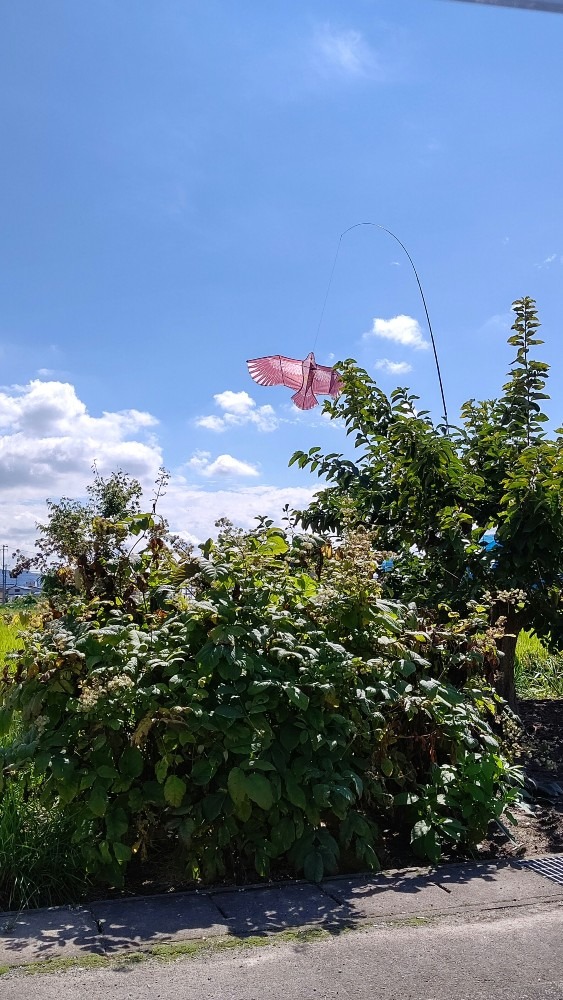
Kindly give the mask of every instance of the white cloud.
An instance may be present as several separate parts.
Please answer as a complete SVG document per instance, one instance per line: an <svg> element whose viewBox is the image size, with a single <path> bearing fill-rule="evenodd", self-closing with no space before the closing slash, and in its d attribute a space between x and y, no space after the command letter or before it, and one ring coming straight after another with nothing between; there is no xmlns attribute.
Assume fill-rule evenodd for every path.
<svg viewBox="0 0 563 1000"><path fill-rule="evenodd" d="M222 432L226 430L228 425L222 417L215 415L208 415L196 419L196 425L199 427L216 432Z"/></svg>
<svg viewBox="0 0 563 1000"><path fill-rule="evenodd" d="M152 433L157 421L151 414L134 409L91 415L70 383L33 380L26 385L0 389L0 535L11 551L18 546L31 552L36 533L35 522L46 519L45 499L66 496L80 497L92 476L91 468L94 461L103 476L120 468L140 480L149 492L163 460L160 448Z"/></svg>
<svg viewBox="0 0 563 1000"><path fill-rule="evenodd" d="M495 314L487 318L478 331L479 334L490 335L495 335L500 333L504 334L510 330L514 316L510 311L503 314Z"/></svg>
<svg viewBox="0 0 563 1000"><path fill-rule="evenodd" d="M161 463L160 449L149 436L145 438L145 431L158 423L149 413L136 410L105 412L99 417L91 416L72 385L60 382L32 380L25 386L16 386L0 391L0 479L3 495L16 492L22 501L50 494L58 476L64 476L70 490L89 477L92 463L96 460L100 473L120 467L140 478L153 476Z"/></svg>
<svg viewBox="0 0 563 1000"><path fill-rule="evenodd" d="M255 518L261 515L271 517L277 524L281 523L283 507L287 504L291 509L308 507L314 495L315 489L300 487L278 487L266 485L248 485L233 489L219 489L214 491L196 487L181 477L174 477L159 509L170 520L171 528L189 540L198 542L216 534L215 521L227 516L234 524L246 529L255 527Z"/></svg>
<svg viewBox="0 0 563 1000"><path fill-rule="evenodd" d="M246 416L251 413L256 405L255 402L246 391L235 392L231 390L227 390L221 393L215 394L214 398L218 406L226 412L239 416Z"/></svg>
<svg viewBox="0 0 563 1000"><path fill-rule="evenodd" d="M382 358L377 360L374 367L377 370L383 371L385 374L394 375L406 374L412 371L412 365L405 361L396 362L386 358Z"/></svg>
<svg viewBox="0 0 563 1000"><path fill-rule="evenodd" d="M253 398L245 391L235 392L230 389L214 395L215 402L221 411L220 415L207 415L196 418L196 426L219 433L234 428L250 424L254 425L260 432L271 432L277 429L279 422L274 410L270 404L258 406Z"/></svg>
<svg viewBox="0 0 563 1000"><path fill-rule="evenodd" d="M103 413L98 416L91 414L70 383L38 382L33 380L28 385L0 389L0 537L8 546L8 566L12 551L19 547L28 554L33 553L37 522L46 521L46 498L57 499L63 495L83 500L86 486L92 479L91 467L95 460L101 474L106 476L119 468L140 480L143 487L145 509L150 506L154 483L163 460L161 448L154 436L157 420L150 413L135 409ZM254 465L226 454L214 458L208 453L196 453L183 469L174 473L158 508L169 520L171 530L192 541L201 541L213 534L215 520L225 516L244 528L254 527L254 518L264 513L279 523L284 505L306 507L313 496L314 488L248 484L260 474ZM244 406L240 399L233 405Z"/></svg>
<svg viewBox="0 0 563 1000"><path fill-rule="evenodd" d="M249 463L240 460L228 454L222 454L212 461L210 452L198 451L192 457L187 464L188 468L192 469L199 475L209 478L255 477L259 475L258 469Z"/></svg>
<svg viewBox="0 0 563 1000"><path fill-rule="evenodd" d="M337 73L342 76L354 78L370 77L379 71L380 67L376 55L359 31L352 29L338 29L327 22L317 30L314 39L314 62L318 71L325 75L329 73Z"/></svg>
<svg viewBox="0 0 563 1000"><path fill-rule="evenodd" d="M363 335L364 339L375 337L387 339L418 350L429 348L429 342L424 339L418 320L402 314L387 320L380 318L374 318L372 329Z"/></svg>
<svg viewBox="0 0 563 1000"><path fill-rule="evenodd" d="M548 267L555 262L563 263L563 256L561 256L557 253L553 253L545 258L542 262L535 265L539 270Z"/></svg>

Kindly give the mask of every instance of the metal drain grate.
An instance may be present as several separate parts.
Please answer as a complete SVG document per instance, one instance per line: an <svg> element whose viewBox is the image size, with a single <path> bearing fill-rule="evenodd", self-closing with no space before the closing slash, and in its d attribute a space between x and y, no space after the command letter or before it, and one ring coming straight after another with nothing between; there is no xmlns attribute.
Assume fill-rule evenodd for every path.
<svg viewBox="0 0 563 1000"><path fill-rule="evenodd" d="M518 866L530 869L538 874L550 879L563 886L563 856L557 856L546 858L537 858L529 860L520 861Z"/></svg>

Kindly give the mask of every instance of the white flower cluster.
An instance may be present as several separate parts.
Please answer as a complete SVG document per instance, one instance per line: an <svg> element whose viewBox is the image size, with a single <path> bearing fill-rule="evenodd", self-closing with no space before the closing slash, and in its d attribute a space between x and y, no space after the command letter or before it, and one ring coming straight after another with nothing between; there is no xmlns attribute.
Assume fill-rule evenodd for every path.
<svg viewBox="0 0 563 1000"><path fill-rule="evenodd" d="M109 679L106 684L102 684L96 677L90 684L83 684L78 701L79 710L87 712L95 709L100 699L113 695L122 693L134 687L134 682L128 675L120 674Z"/></svg>
<svg viewBox="0 0 563 1000"><path fill-rule="evenodd" d="M121 674L112 678L107 682L106 689L108 693L118 693L125 690L130 689L134 686L134 681L127 675Z"/></svg>

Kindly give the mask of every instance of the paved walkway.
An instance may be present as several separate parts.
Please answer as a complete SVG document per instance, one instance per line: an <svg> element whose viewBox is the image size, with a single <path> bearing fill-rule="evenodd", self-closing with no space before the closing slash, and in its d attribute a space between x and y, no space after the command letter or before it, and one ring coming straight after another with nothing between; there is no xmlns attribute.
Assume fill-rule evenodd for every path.
<svg viewBox="0 0 563 1000"><path fill-rule="evenodd" d="M105 901L71 907L61 907L0 914L0 969L57 958L82 958L92 955L111 956L160 945L230 936L265 935L292 928L324 928L328 930L359 927L367 922L385 923L469 914L477 915L492 910L521 908L540 905L563 906L563 858L546 862L553 878L515 862L498 864L486 863L444 866L433 870L411 870L390 874L329 878L318 886L302 882L236 889L223 889Z"/></svg>

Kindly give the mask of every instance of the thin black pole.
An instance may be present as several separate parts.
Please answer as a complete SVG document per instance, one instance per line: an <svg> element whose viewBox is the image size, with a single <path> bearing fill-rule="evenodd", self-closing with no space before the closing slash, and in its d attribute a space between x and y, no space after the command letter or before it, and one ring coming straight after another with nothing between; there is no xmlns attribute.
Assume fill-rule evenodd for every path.
<svg viewBox="0 0 563 1000"><path fill-rule="evenodd" d="M563 2L560 0L457 0L457 2L464 2L487 5L507 7L518 9L547 12L552 13L563 13Z"/></svg>
<svg viewBox="0 0 563 1000"><path fill-rule="evenodd" d="M420 293L427 321L432 346L442 402L446 433L449 434L449 423L444 389L436 345L429 313L421 281L413 260L405 245L394 233L383 225L370 222L362 222L353 225L340 234L339 240L331 271L328 285L323 304L314 344L315 347L317 341L326 306L343 237L352 230L364 226L369 226L383 231L392 237L401 247L410 263L415 276Z"/></svg>

